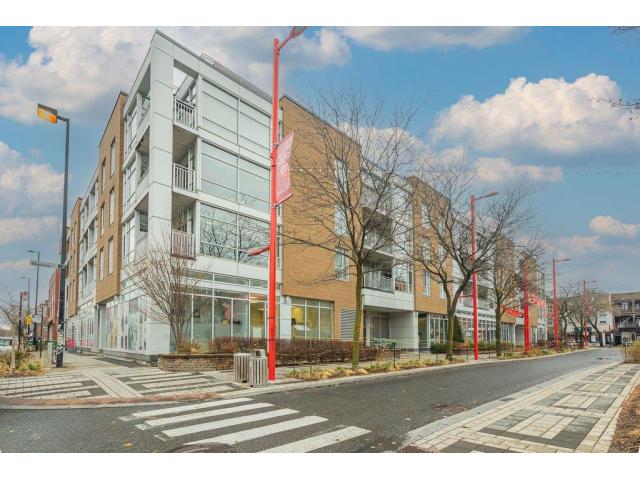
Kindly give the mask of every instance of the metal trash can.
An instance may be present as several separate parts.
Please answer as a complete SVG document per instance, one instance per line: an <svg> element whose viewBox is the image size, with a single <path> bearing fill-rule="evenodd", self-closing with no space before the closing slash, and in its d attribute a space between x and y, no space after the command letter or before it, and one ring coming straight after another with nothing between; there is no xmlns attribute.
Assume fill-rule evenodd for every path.
<svg viewBox="0 0 640 480"><path fill-rule="evenodd" d="M249 381L251 386L266 385L268 376L268 360L264 349L254 349L251 355L249 367Z"/></svg>
<svg viewBox="0 0 640 480"><path fill-rule="evenodd" d="M246 383L249 378L249 370L250 360L252 355L248 353L235 353L233 357L234 377L236 382Z"/></svg>

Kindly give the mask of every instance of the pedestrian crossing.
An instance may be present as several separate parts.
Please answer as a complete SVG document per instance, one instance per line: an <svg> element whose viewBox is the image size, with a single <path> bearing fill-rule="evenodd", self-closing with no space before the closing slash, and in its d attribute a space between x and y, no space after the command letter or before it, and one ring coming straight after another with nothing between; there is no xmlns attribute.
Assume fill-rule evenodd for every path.
<svg viewBox="0 0 640 480"><path fill-rule="evenodd" d="M319 451L358 451L371 433L369 430L353 426L333 425L330 420L318 415L306 415L292 408L282 408L274 404L245 397L207 401L198 403L135 412L118 418L125 422L132 422L137 429L148 432L164 442L188 446L225 445L234 447L236 451L273 453L284 452L301 453Z"/></svg>
<svg viewBox="0 0 640 480"><path fill-rule="evenodd" d="M219 379L206 372L167 372L155 367L120 367L102 371L134 392L137 396L166 395L172 395L184 393L221 393L243 388L236 384Z"/></svg>
<svg viewBox="0 0 640 480"><path fill-rule="evenodd" d="M66 399L90 397L97 398L107 396L107 392L97 383L92 379L85 376L79 373L73 374L55 374L39 377L23 377L4 379L0 382L0 396L14 398L51 400L52 399Z"/></svg>

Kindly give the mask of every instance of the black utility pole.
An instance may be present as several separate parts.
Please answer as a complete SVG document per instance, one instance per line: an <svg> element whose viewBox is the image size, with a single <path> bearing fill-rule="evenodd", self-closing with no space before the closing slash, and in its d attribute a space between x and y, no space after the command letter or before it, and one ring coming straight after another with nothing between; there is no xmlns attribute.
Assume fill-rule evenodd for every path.
<svg viewBox="0 0 640 480"><path fill-rule="evenodd" d="M58 115L57 118L65 122L66 127L65 132L65 158L64 177L63 200L61 243L61 253L60 292L57 337L56 366L58 368L63 367L63 358L65 343L65 320L64 316L65 306L65 287L66 257L67 253L66 248L67 224L67 207L68 187L69 137L70 121L69 119Z"/></svg>

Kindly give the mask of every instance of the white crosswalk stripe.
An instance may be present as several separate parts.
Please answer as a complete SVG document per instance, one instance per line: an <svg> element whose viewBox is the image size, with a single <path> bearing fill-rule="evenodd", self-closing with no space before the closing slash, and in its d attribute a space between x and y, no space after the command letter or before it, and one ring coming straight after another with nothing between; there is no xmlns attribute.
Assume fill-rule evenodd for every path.
<svg viewBox="0 0 640 480"><path fill-rule="evenodd" d="M315 416L307 416L298 419L277 423L278 424L264 426L206 439L187 443L188 445L212 443L222 443L231 445L289 430L291 430L327 421L326 418Z"/></svg>
<svg viewBox="0 0 640 480"><path fill-rule="evenodd" d="M174 442L184 437L184 445L200 445L215 444L238 445L239 451L255 451L260 450L267 453L284 452L310 452L342 443L342 448L353 448L354 444L348 441L368 435L370 431L359 427L340 425L331 426L328 419L317 415L306 415L294 409L282 408L272 404L244 397L216 400L137 412L119 418L124 421L141 420L136 426L140 430L149 431L158 438L166 442ZM262 445L262 438L269 439ZM256 410L264 410L257 413L252 412ZM319 427L313 425L324 425Z"/></svg>
<svg viewBox="0 0 640 480"><path fill-rule="evenodd" d="M280 446L264 450L260 453L305 453L358 437L369 433L369 430L351 426L335 431L315 436Z"/></svg>
<svg viewBox="0 0 640 480"><path fill-rule="evenodd" d="M140 412L136 412L127 417L120 417L120 419L126 421L138 418L145 418L177 413L214 407L244 402L253 401L249 398L235 398L231 399L217 400L201 403L175 407L172 407L154 410Z"/></svg>
<svg viewBox="0 0 640 480"><path fill-rule="evenodd" d="M254 403L252 404L244 405L200 412L188 414L172 417L168 417L160 419L149 420L136 426L141 429L145 429L151 427L160 426L178 423L224 415L234 413L265 408L273 406L271 403Z"/></svg>
<svg viewBox="0 0 640 480"><path fill-rule="evenodd" d="M282 409L273 411L222 420L172 429L163 431L162 433L167 436L173 438L173 437L182 436L205 431L214 430L232 426L284 416L299 413L295 410L289 409Z"/></svg>

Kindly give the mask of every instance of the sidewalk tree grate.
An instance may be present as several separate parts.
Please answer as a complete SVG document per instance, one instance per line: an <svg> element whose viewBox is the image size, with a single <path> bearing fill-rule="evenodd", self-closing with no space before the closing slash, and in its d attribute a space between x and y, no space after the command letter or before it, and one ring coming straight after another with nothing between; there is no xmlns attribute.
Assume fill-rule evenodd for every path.
<svg viewBox="0 0 640 480"><path fill-rule="evenodd" d="M438 404L434 404L432 408L437 411L457 412L461 412L466 410L466 408L461 405L457 404L449 403L440 403Z"/></svg>

